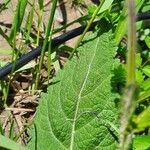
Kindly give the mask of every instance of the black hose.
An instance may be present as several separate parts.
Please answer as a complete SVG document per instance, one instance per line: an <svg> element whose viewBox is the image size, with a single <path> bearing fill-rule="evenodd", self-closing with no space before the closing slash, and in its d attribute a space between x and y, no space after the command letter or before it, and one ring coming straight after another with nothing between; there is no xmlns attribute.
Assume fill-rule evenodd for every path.
<svg viewBox="0 0 150 150"><path fill-rule="evenodd" d="M76 28L61 35L53 39L52 40L52 47L55 47L75 37L83 33L84 30L86 26L82 26L77 28ZM14 71L18 70L20 68L29 62L37 57L41 54L42 47L38 47L34 49L26 54L25 54L16 60L15 68ZM0 69L0 79L4 78L7 75L11 73L13 67L13 63L13 62L6 65ZM137 15L137 21L146 20L146 19L150 19L150 13L141 13ZM93 22L89 30L89 31L93 30L96 25L97 25L99 21L94 21L96 22Z"/></svg>
<svg viewBox="0 0 150 150"><path fill-rule="evenodd" d="M75 37L83 33L83 32L85 28L85 26L81 26L81 27L76 28L61 35L53 39L52 40L52 47L55 47ZM22 55L21 57L16 60L15 68L14 71L18 70L20 68L25 65L29 62L37 57L41 54L42 47L38 47L34 49L26 54ZM13 63L13 62L6 65L0 69L0 79L4 78L4 77L10 73L13 67ZM93 30L96 25L97 25L98 21L95 21L91 26L89 30L89 31Z"/></svg>
<svg viewBox="0 0 150 150"><path fill-rule="evenodd" d="M150 13L146 12L145 13L141 13L137 14L137 20L136 18L137 21L146 20L150 19Z"/></svg>

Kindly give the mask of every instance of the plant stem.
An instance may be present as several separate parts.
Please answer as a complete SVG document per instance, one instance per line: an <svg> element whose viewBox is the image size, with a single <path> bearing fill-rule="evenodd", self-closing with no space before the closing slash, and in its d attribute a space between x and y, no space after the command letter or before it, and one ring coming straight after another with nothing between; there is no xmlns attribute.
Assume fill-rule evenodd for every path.
<svg viewBox="0 0 150 150"><path fill-rule="evenodd" d="M75 23L82 21L86 21L89 20L90 16L88 15L84 15L86 16L81 16L81 17L67 24L62 27L58 28L53 31L53 34L57 33L61 31L74 24Z"/></svg>
<svg viewBox="0 0 150 150"><path fill-rule="evenodd" d="M125 88L124 94L122 100L121 114L120 125L119 143L119 150L127 150L131 149L133 135L131 122L132 116L134 112L136 105L136 101L135 101L137 98L137 88L135 84L129 84L131 85L127 85L129 86Z"/></svg>
<svg viewBox="0 0 150 150"><path fill-rule="evenodd" d="M38 21L37 34L36 45L39 46L39 42L41 29L41 25L43 13L43 9L41 10L39 10L38 15Z"/></svg>
<svg viewBox="0 0 150 150"><path fill-rule="evenodd" d="M26 27L27 31L26 41L27 43L30 37L31 29L33 23L34 9L35 5L34 7L35 1L36 0L33 0L32 3L31 9L29 13L28 14L27 23Z"/></svg>
<svg viewBox="0 0 150 150"><path fill-rule="evenodd" d="M106 0L102 0L97 8L94 12L91 19L90 20L86 27L84 31L78 40L71 54L70 55L69 59L71 59L72 58L74 53L80 44L84 37L86 33L89 29L95 18L99 11L103 5L103 4L105 1Z"/></svg>
<svg viewBox="0 0 150 150"><path fill-rule="evenodd" d="M136 26L135 24L136 20L135 11L135 7L134 0L127 0L128 8L128 49L127 64L127 85L130 84L135 83L135 70L136 68L135 63L136 47Z"/></svg>
<svg viewBox="0 0 150 150"><path fill-rule="evenodd" d="M136 47L136 30L135 23L136 19L135 14L135 7L134 0L126 0L127 2L128 20L128 44L127 67L127 81L126 86L123 97L122 101L120 125L120 129L119 146L119 150L127 150L131 149L133 132L131 127L132 127L131 123L132 117L136 107L136 101L138 93L137 88L135 81L135 71L136 67L135 63Z"/></svg>
<svg viewBox="0 0 150 150"><path fill-rule="evenodd" d="M57 0L53 0L52 4L52 8L51 10L50 8L51 12L47 28L46 35L42 49L40 60L38 68L38 72L36 76L35 87L35 89L38 89L39 80L40 76L40 71L42 67L42 65L44 58L45 52L49 38L51 34L52 26L54 18L55 11L57 6Z"/></svg>

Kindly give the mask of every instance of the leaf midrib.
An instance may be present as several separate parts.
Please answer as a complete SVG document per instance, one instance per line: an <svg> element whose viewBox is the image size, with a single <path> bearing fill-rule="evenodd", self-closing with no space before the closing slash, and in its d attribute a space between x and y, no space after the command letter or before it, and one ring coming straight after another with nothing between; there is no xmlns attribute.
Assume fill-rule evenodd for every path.
<svg viewBox="0 0 150 150"><path fill-rule="evenodd" d="M87 74L86 75L82 85L79 93L78 96L76 107L74 116L73 121L71 134L70 149L71 150L73 150L74 143L75 129L76 121L79 108L80 101L81 99L81 95L87 81L90 71L93 60L94 60L97 49L97 48L99 41L99 36L94 50L96 51L92 54L94 54L88 66Z"/></svg>

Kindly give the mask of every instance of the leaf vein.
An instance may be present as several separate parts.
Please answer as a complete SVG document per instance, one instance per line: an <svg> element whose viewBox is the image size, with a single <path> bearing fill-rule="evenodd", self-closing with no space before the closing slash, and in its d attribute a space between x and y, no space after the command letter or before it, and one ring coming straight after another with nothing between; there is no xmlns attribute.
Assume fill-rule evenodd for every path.
<svg viewBox="0 0 150 150"><path fill-rule="evenodd" d="M90 72L91 66L95 56L96 56L96 53L99 41L99 37L98 36L98 40L97 40L95 48L94 47L95 53L94 51L93 56L88 66L87 73L84 79L83 83L81 87L81 89L78 96L76 108L75 113L73 120L72 129L71 133L71 137L70 150L73 150L74 141L75 131L75 127L78 111L81 98L81 95L86 83Z"/></svg>

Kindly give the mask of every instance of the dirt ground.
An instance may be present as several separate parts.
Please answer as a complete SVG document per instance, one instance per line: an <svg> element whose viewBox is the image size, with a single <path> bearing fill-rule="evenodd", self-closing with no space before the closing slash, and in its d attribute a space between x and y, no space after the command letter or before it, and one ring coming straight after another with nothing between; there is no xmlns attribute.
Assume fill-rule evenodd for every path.
<svg viewBox="0 0 150 150"><path fill-rule="evenodd" d="M64 24L66 24L75 20L81 16L81 13L87 13L82 9L84 8L76 7L77 8L73 7L72 6L71 0L58 0L58 4L55 17L55 24L54 28L56 28L60 27ZM13 18L13 14L15 11L16 5L18 0L11 0L11 2L10 9L7 9L0 14L0 26L7 30L6 31L8 34L10 29L11 28L6 28L6 26L10 26L12 23ZM42 19L45 24L47 24L49 16L50 11L49 11L51 7L51 4L50 0L44 0L44 4L45 6L44 10L43 19ZM6 40L0 35L0 49L7 50L11 49L11 48L8 44ZM34 20L34 24L36 27L37 23L37 17L35 14ZM71 29L72 28L79 26L79 24L74 24L74 25L68 28L67 30ZM87 6L91 4L92 3L88 0L86 2L86 4ZM0 6L3 2L3 0L0 0ZM73 43L69 44L69 45L73 46L74 40ZM28 12L28 8L26 11L26 15ZM25 15L24 21L26 20L26 16ZM36 3L36 7L38 7L37 5L37 1Z"/></svg>

